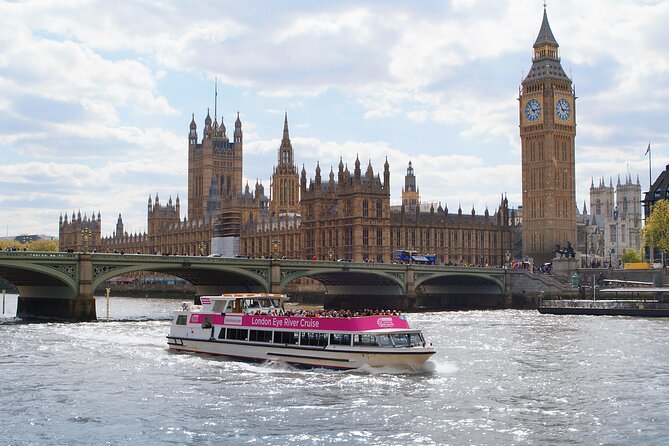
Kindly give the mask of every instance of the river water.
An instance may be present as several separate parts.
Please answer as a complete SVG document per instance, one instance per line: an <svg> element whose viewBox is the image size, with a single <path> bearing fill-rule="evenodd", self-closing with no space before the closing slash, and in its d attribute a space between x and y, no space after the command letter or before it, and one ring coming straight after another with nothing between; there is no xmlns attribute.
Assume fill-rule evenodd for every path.
<svg viewBox="0 0 669 446"><path fill-rule="evenodd" d="M669 320L622 317L560 316L541 315L534 311L480 311L409 314L410 323L421 330L439 351L423 370L369 369L354 371L302 370L278 364L251 364L198 355L168 352L166 344L170 313L180 305L178 300L111 298L111 322L23 324L6 314L0 321L0 445L142 445L146 444L251 445L515 445L666 445L669 440ZM6 313L15 314L16 296L7 296ZM105 301L100 298L97 309L99 317L105 317Z"/></svg>

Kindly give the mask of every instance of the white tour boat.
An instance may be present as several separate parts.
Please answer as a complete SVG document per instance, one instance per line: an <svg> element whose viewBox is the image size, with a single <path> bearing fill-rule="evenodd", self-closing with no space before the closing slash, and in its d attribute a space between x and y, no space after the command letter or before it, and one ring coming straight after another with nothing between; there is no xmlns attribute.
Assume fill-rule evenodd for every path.
<svg viewBox="0 0 669 446"><path fill-rule="evenodd" d="M427 345L420 330L410 329L405 317L389 314L348 317L341 316L297 315L284 310L285 295L254 293L201 297L201 305L182 304L182 311L175 312L168 338L169 349L218 355L237 359L257 361L279 361L301 366L351 369L363 366L417 366L423 363L436 352L431 345Z"/></svg>

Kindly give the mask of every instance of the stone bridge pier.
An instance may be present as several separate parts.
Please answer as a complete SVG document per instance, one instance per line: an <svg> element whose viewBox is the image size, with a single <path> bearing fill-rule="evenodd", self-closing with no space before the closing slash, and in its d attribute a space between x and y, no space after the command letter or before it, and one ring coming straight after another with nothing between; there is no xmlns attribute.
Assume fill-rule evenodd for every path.
<svg viewBox="0 0 669 446"><path fill-rule="evenodd" d="M69 284L55 281L42 275L39 280L32 279L33 285L28 281L18 280L16 284L19 292L17 311L17 317L25 319L47 320L51 321L56 320L77 322L82 321L92 321L97 319L95 301L93 294L93 263L90 254L80 254L79 263L76 273L79 279L77 283Z"/></svg>

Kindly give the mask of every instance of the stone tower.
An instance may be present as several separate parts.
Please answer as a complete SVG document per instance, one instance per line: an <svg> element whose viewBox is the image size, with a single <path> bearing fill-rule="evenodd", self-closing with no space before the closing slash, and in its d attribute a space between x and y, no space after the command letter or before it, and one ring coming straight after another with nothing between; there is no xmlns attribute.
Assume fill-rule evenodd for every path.
<svg viewBox="0 0 669 446"><path fill-rule="evenodd" d="M533 258L536 265L552 258L556 243L563 246L569 241L575 246L576 240L575 161L575 93L570 80L561 66L557 42L552 33L544 7L543 21L537 38L533 46L533 61L530 71L522 83L519 94L519 110L522 169L523 237L523 254Z"/></svg>
<svg viewBox="0 0 669 446"><path fill-rule="evenodd" d="M278 152L278 163L273 172L271 187L271 191L270 212L277 215L284 214L292 214L299 213L300 209L299 198L299 177L294 162L294 155L289 136L287 117L287 112L284 121L283 137Z"/></svg>
<svg viewBox="0 0 669 446"><path fill-rule="evenodd" d="M420 205L420 201L419 190L416 186L416 179L411 161L410 160L405 177L405 184L402 190L402 204L407 212L415 212L416 208Z"/></svg>
<svg viewBox="0 0 669 446"><path fill-rule="evenodd" d="M614 205L615 207L614 194L614 189L612 185L612 180L610 180L610 185L606 187L604 178L600 178L598 186L594 186L594 180L591 181L590 194L590 213L595 221L603 221L603 219L613 215Z"/></svg>
<svg viewBox="0 0 669 446"><path fill-rule="evenodd" d="M207 203L215 203L219 201L209 199L210 195L219 194L222 200L226 201L236 197L242 193L243 139L239 112L236 119L233 141L229 141L222 116L220 127L215 115L213 124L208 110L205 120L202 139L198 144L197 126L194 119L194 114L190 125L189 135L188 170L188 220L195 220L204 219L207 214Z"/></svg>

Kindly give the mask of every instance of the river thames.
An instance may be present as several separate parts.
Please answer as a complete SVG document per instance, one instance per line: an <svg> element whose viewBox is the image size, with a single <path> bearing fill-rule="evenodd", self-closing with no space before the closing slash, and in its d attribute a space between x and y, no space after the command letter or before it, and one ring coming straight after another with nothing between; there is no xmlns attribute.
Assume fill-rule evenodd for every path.
<svg viewBox="0 0 669 446"><path fill-rule="evenodd" d="M250 364L205 356L169 352L166 343L170 313L179 307L179 300L111 298L111 322L24 324L7 314L15 314L16 296L8 295L6 313L0 320L0 443L11 445L150 445L156 444L293 445L363 444L368 445L666 445L669 438L669 320L625 317L563 316L540 315L535 311L479 311L409 314L411 326L421 329L438 352L423 370L367 369L354 371L302 370L279 364ZM105 318L105 300L98 298L97 317Z"/></svg>

